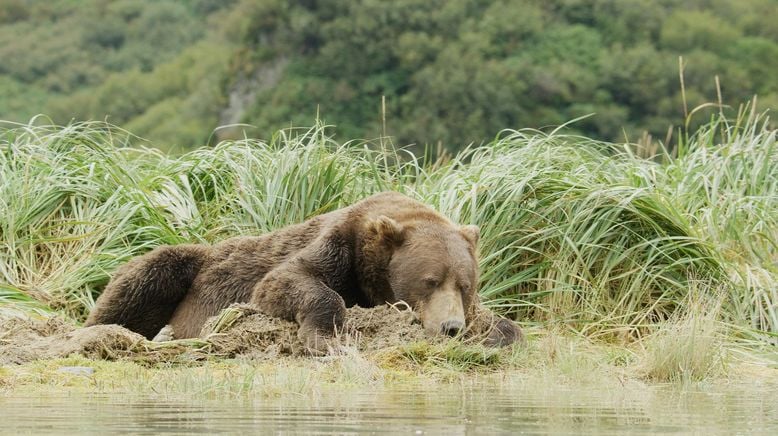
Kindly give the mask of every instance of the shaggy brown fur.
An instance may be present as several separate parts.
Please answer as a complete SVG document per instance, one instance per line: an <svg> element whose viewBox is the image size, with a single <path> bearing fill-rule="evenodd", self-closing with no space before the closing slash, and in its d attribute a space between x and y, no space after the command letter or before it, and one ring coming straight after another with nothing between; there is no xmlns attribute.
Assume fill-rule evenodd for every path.
<svg viewBox="0 0 778 436"><path fill-rule="evenodd" d="M298 322L300 336L312 350L320 350L336 329L343 325L346 306L370 307L403 300L418 312L426 330L432 333L456 334L472 323L479 308L476 291L478 278L477 257L478 227L458 226L427 206L398 193L389 192L375 195L350 206L262 236L232 238L213 246L197 245L163 246L132 260L120 268L99 299L85 325L116 323L152 339L167 323L171 325L177 339L197 336L206 319L234 302L249 302L266 314ZM520 339L520 330L508 320L492 321L488 324L494 327L487 341L497 347Z"/></svg>

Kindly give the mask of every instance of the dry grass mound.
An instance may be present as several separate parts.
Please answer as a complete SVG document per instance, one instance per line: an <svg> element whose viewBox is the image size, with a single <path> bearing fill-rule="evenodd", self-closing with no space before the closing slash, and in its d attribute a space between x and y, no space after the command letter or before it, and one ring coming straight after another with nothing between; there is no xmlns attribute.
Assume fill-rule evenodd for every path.
<svg viewBox="0 0 778 436"><path fill-rule="evenodd" d="M117 360L129 360L153 363L165 361L184 362L201 360L214 357L260 360L273 359L282 356L302 356L307 353L297 335L297 327L295 323L271 317L259 312L247 305L235 304L207 321L199 338L157 342L148 341L142 336L117 325L101 325L81 328L61 318L35 319L10 318L0 323L0 364L19 364L35 360L63 357L75 354L94 359ZM411 311L388 306L367 309L358 307L348 308L346 324L336 339L340 345L369 354L427 340L422 328Z"/></svg>

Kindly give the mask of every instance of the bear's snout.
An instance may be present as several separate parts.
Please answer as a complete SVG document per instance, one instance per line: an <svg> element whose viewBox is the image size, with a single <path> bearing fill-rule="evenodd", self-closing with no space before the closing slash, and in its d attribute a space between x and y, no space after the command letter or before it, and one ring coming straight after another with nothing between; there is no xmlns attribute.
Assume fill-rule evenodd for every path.
<svg viewBox="0 0 778 436"><path fill-rule="evenodd" d="M434 292L428 300L421 306L420 315L424 329L431 335L443 334L444 335L455 336L463 330L465 325L465 320L463 304L461 296L456 290L444 287Z"/></svg>
<svg viewBox="0 0 778 436"><path fill-rule="evenodd" d="M445 335L451 336L453 337L457 335L462 331L464 327L464 323L459 320L447 320L442 323L441 328L441 333Z"/></svg>

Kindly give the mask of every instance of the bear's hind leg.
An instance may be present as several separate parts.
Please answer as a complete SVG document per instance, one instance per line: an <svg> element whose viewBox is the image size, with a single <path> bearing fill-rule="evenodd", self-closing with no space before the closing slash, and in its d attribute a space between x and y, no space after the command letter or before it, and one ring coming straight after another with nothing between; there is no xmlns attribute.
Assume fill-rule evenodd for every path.
<svg viewBox="0 0 778 436"><path fill-rule="evenodd" d="M209 253L209 247L201 245L161 246L144 255L133 259L119 269L97 301L84 326L100 324L119 324L150 339L159 333L163 326L167 324L176 308L189 290L192 283Z"/></svg>

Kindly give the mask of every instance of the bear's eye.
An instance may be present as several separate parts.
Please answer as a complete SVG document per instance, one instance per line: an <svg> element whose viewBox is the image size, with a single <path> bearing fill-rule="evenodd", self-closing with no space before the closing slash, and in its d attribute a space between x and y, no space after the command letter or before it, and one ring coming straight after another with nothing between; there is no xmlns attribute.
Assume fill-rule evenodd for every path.
<svg viewBox="0 0 778 436"><path fill-rule="evenodd" d="M423 280L425 287L430 288L434 288L438 286L440 282L436 279L431 277L428 277Z"/></svg>

